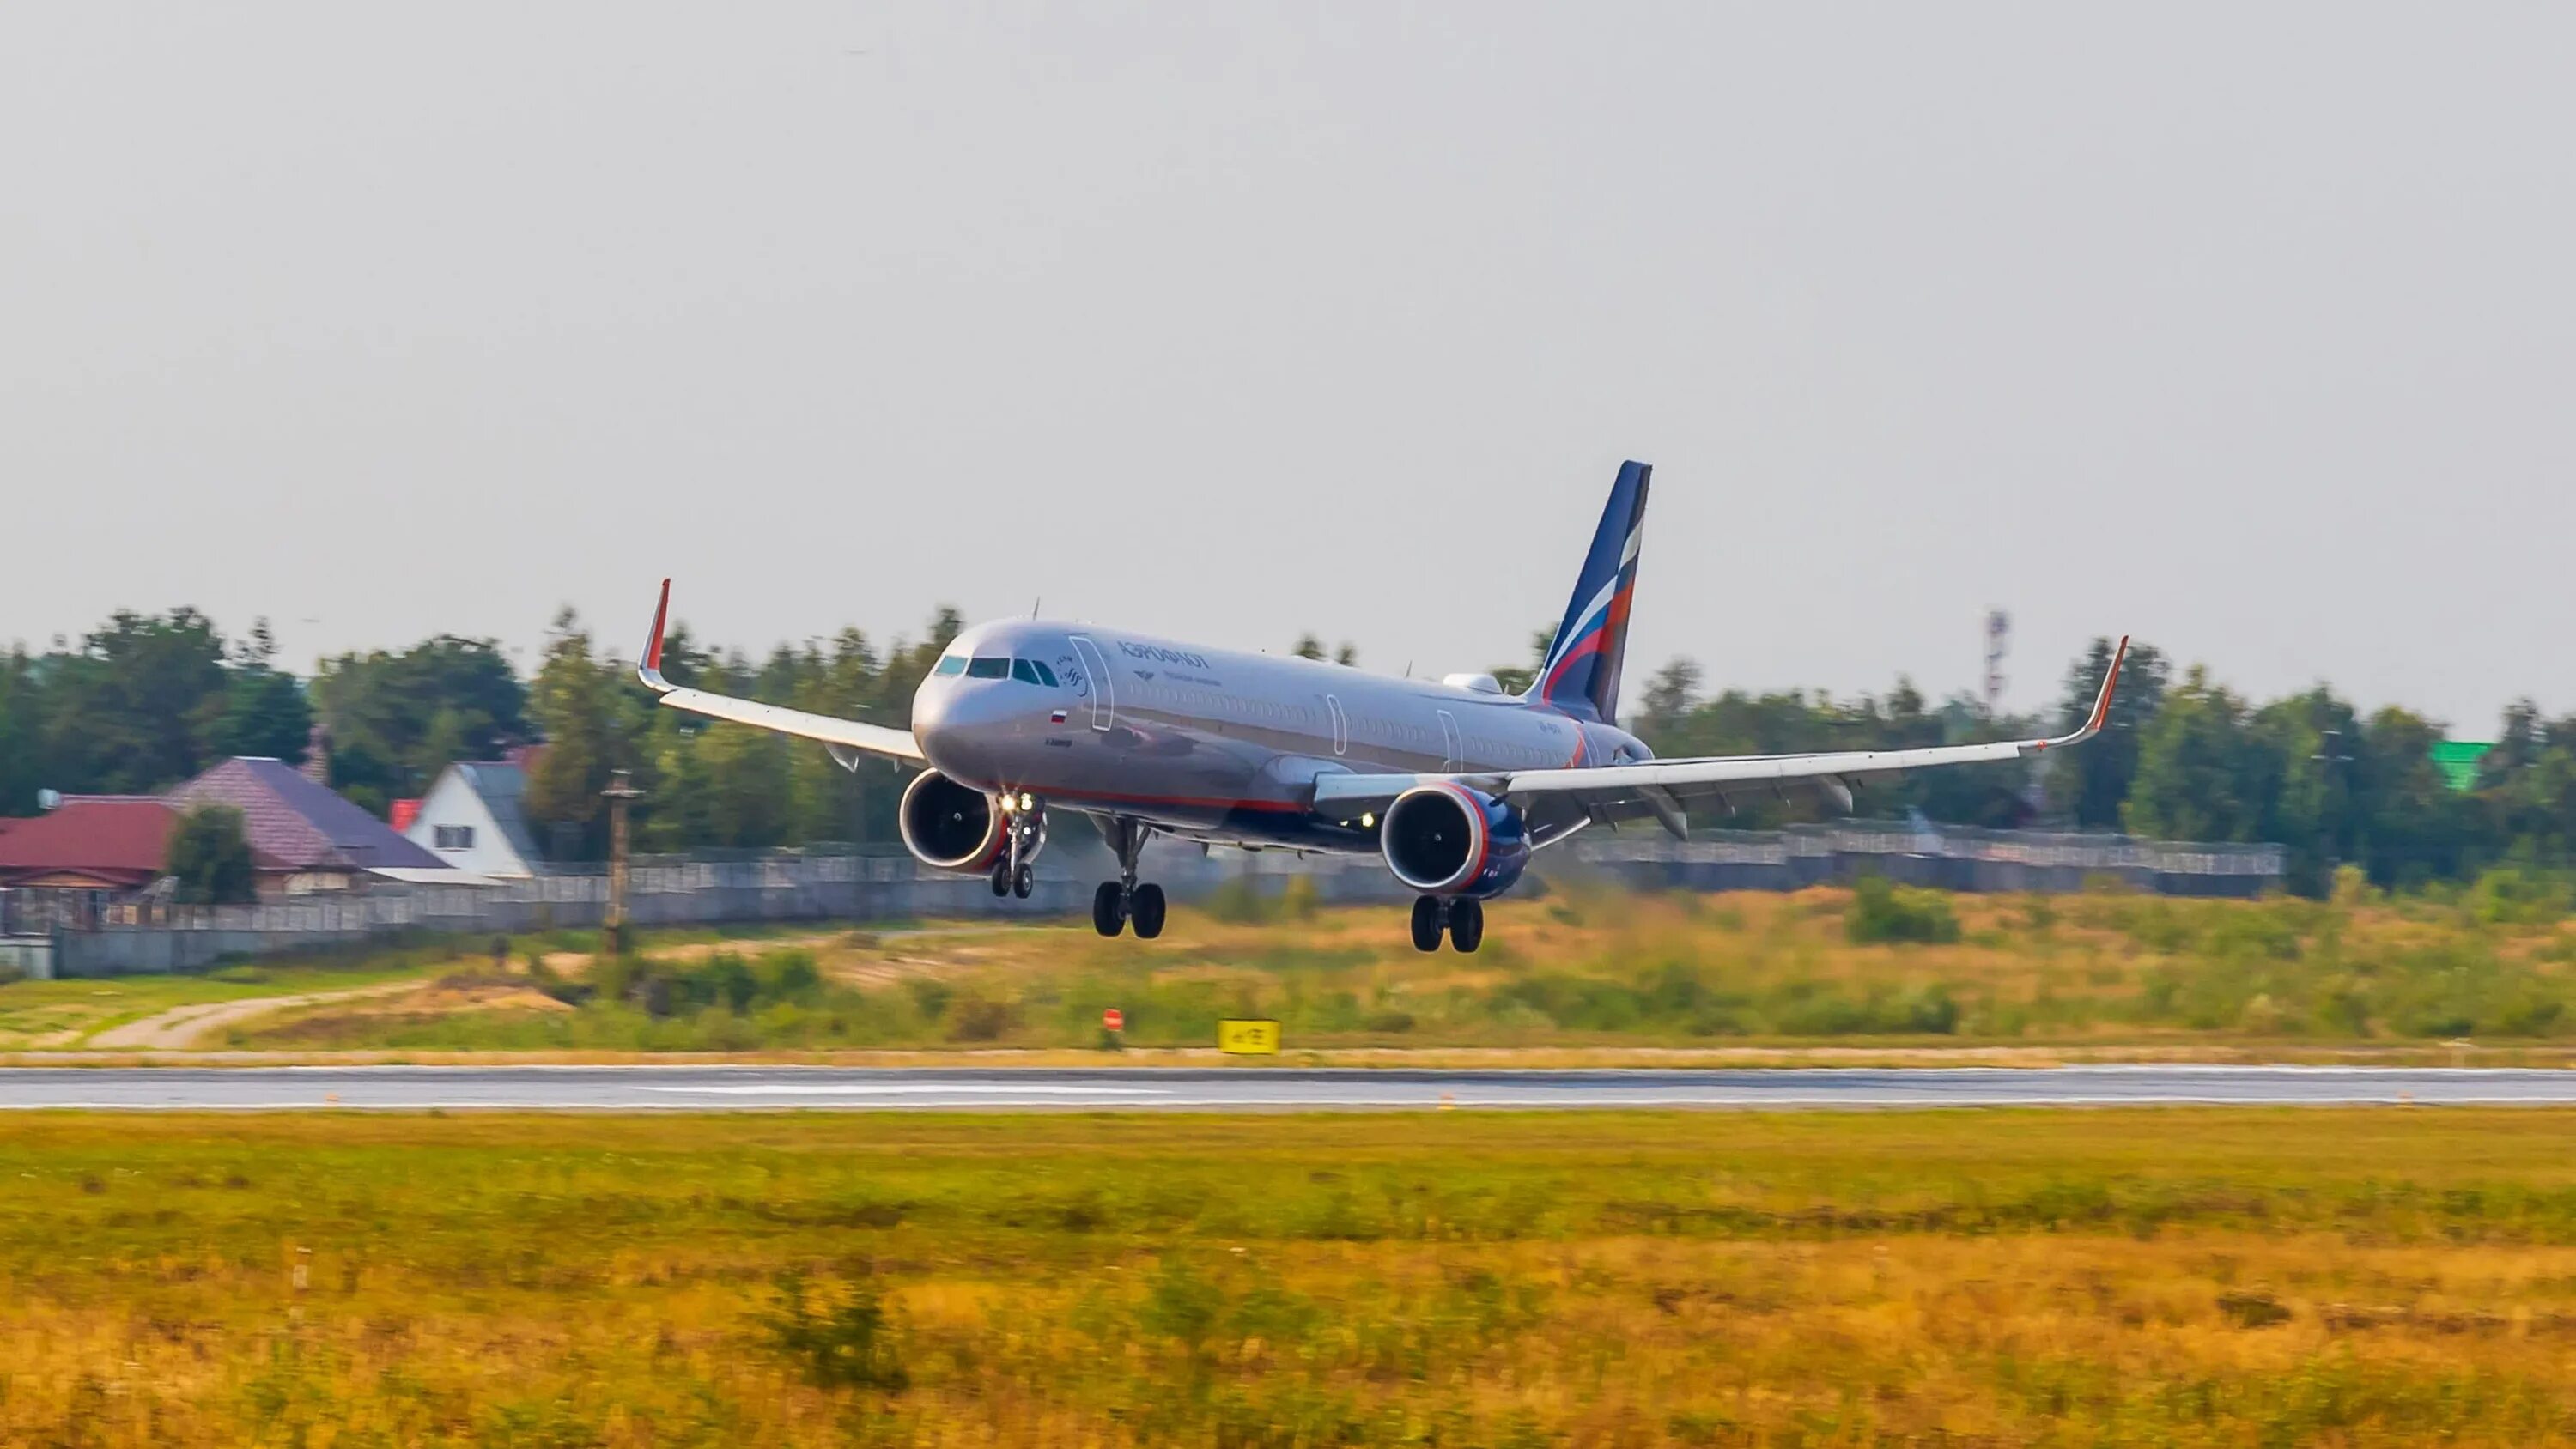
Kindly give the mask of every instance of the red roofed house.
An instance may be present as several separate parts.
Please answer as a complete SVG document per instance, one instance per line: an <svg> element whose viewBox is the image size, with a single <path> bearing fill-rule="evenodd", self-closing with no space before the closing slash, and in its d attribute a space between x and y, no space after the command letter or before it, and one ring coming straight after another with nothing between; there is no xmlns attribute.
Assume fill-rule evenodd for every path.
<svg viewBox="0 0 2576 1449"><path fill-rule="evenodd" d="M263 895L294 894L351 888L372 873L401 877L416 871L448 871L445 861L394 831L360 807L274 758L239 757L224 761L168 793L165 800L180 811L201 804L229 805L242 811Z"/></svg>
<svg viewBox="0 0 2576 1449"><path fill-rule="evenodd" d="M178 814L167 801L151 796L67 796L50 812L26 819L0 819L0 887L123 892L145 886L161 874L167 839Z"/></svg>

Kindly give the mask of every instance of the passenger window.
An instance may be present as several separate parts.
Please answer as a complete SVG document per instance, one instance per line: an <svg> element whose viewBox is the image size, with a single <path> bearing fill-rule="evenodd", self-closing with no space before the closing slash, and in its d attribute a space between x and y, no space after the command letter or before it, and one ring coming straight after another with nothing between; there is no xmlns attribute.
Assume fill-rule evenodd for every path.
<svg viewBox="0 0 2576 1449"><path fill-rule="evenodd" d="M949 655L939 659L933 671L934 675L944 677L957 675L963 673L968 665L965 656Z"/></svg>
<svg viewBox="0 0 2576 1449"><path fill-rule="evenodd" d="M966 670L967 677L989 679L1010 677L1011 661L1006 657L977 657L969 663Z"/></svg>

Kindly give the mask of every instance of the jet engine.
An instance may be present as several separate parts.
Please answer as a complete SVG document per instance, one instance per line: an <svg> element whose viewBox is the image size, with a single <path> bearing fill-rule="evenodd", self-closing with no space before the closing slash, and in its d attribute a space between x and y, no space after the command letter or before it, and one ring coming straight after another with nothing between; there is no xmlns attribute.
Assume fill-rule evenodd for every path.
<svg viewBox="0 0 2576 1449"><path fill-rule="evenodd" d="M1381 828L1381 848L1391 871L1402 883L1423 894L1491 898L1508 889L1520 876L1531 854L1525 821L1508 802L1459 784L1420 784L1398 796L1386 809Z"/></svg>
<svg viewBox="0 0 2576 1449"><path fill-rule="evenodd" d="M1007 848L1009 836L1004 814L992 797L954 781L937 770L925 769L908 784L898 808L898 827L903 844L917 859L936 869L973 874L987 873Z"/></svg>

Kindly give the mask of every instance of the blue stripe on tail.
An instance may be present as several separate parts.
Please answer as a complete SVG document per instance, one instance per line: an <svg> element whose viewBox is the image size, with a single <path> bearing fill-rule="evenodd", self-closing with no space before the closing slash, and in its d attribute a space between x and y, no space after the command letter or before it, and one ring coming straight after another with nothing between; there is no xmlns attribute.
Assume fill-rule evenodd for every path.
<svg viewBox="0 0 2576 1449"><path fill-rule="evenodd" d="M1614 722L1637 564L1637 550L1652 472L1651 466L1630 460L1622 465L1568 605L1545 662L1526 695L1578 718Z"/></svg>

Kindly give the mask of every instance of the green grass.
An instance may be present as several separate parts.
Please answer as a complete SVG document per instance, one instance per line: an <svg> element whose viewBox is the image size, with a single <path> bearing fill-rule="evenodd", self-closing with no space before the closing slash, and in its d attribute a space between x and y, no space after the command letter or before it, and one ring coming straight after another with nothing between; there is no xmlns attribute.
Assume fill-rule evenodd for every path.
<svg viewBox="0 0 2576 1449"><path fill-rule="evenodd" d="M237 1045L312 1048L714 1051L1002 1046L1071 1049L1094 1046L1103 1008L1122 1009L1131 1046L1207 1046L1225 1016L1278 1018L1292 1049L1360 1046L1531 1047L1868 1044L2313 1046L2479 1042L2576 1044L2576 935L2558 899L2488 887L2442 899L2196 901L2104 893L2066 898L1957 896L1879 887L1778 896L1641 895L1573 884L1540 899L1495 903L1481 954L1415 953L1390 909L1311 910L1242 895L1212 911L1177 911L1162 941L1100 940L1081 926L1003 927L906 937L813 935L648 944L652 970L616 969L552 1013L447 1000L414 1012L332 1008L245 1028ZM757 984L789 966L812 973L792 992Z"/></svg>
<svg viewBox="0 0 2576 1449"><path fill-rule="evenodd" d="M1805 1115L1387 1114L1341 1116L15 1117L0 1122L0 1171L15 1210L0 1218L0 1442L72 1444L1629 1444L2561 1444L2576 1440L2576 1114L2551 1111L2172 1111Z"/></svg>

